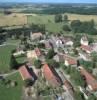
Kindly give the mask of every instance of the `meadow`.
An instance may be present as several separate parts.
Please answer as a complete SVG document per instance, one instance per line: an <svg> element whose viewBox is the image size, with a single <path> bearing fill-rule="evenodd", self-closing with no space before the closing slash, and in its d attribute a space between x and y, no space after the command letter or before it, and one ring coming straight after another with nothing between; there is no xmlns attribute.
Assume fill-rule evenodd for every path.
<svg viewBox="0 0 97 100"><path fill-rule="evenodd" d="M45 24L46 28L46 30L53 32L58 32L63 31L62 28L65 23L66 25L66 22L62 21L64 22L59 23L55 23L54 20L54 15L40 14L35 14L31 13L33 14L19 13L14 13L9 15L5 15L1 13L0 16L0 26L4 26L8 27L6 26L17 28L15 27L20 27L24 25L29 25L33 23L36 24ZM97 25L97 16L95 15L86 15L74 14L66 13L67 16L68 14L68 18L70 22L73 20L74 20L89 21L93 19L95 21L96 27Z"/></svg>
<svg viewBox="0 0 97 100"><path fill-rule="evenodd" d="M17 86L13 87L9 86L11 87L7 87L4 83L3 85L1 79L0 82L0 100L21 100L22 93L22 89L23 83L22 79L20 75L20 73L16 72L18 73L14 73L16 74L10 76L5 79L9 80L8 79L12 81L16 81L17 82Z"/></svg>
<svg viewBox="0 0 97 100"><path fill-rule="evenodd" d="M10 62L11 52L14 48L15 50L15 46L5 45L6 46L1 46L0 49L0 72L3 73L1 72L6 72L10 70Z"/></svg>
<svg viewBox="0 0 97 100"><path fill-rule="evenodd" d="M46 28L46 30L48 30L52 32L58 32L63 31L62 28L64 24L68 24L67 23L63 21L64 22L56 23L54 21L54 15L51 15L37 14L32 15L34 14L31 15L30 13L29 15L25 15L27 16L27 20L28 24L33 24L31 23L38 24L45 24ZM97 25L97 16L95 15L84 15L74 14L70 14L66 13L67 16L68 14L68 19L70 23L72 20L89 21L93 19L95 22L96 27ZM63 15L64 17L64 14Z"/></svg>

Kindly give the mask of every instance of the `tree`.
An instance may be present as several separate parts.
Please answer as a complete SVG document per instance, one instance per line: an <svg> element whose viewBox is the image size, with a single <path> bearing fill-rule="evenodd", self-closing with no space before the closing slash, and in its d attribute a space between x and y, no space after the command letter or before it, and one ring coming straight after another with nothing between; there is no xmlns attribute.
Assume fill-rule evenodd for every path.
<svg viewBox="0 0 97 100"><path fill-rule="evenodd" d="M78 30L81 24L80 20L73 20L71 23L71 27L74 31L75 32Z"/></svg>
<svg viewBox="0 0 97 100"><path fill-rule="evenodd" d="M94 51L91 55L93 64L93 68L95 68L97 64L97 53L95 52Z"/></svg>
<svg viewBox="0 0 97 100"><path fill-rule="evenodd" d="M32 79L28 79L26 80L25 81L25 86L28 87L33 85L34 81Z"/></svg>
<svg viewBox="0 0 97 100"><path fill-rule="evenodd" d="M80 71L79 73L76 69L72 68L70 74L71 78L74 82L76 85L84 87L86 86L86 84L83 77L81 76Z"/></svg>
<svg viewBox="0 0 97 100"><path fill-rule="evenodd" d="M94 42L94 39L90 37L88 37L89 44Z"/></svg>
<svg viewBox="0 0 97 100"><path fill-rule="evenodd" d="M75 100L85 100L84 95L80 92L79 91L75 92L75 93L74 97L75 95ZM91 100L92 100L92 99L91 98Z"/></svg>
<svg viewBox="0 0 97 100"><path fill-rule="evenodd" d="M47 54L46 57L46 59L52 59L55 54L54 50L52 49L50 49Z"/></svg>
<svg viewBox="0 0 97 100"><path fill-rule="evenodd" d="M88 100L97 100L96 95L95 97L92 93L91 97L90 95Z"/></svg>
<svg viewBox="0 0 97 100"><path fill-rule="evenodd" d="M62 22L62 15L61 14L57 14L56 16L55 14L55 21L56 23L61 22Z"/></svg>
<svg viewBox="0 0 97 100"><path fill-rule="evenodd" d="M88 72L92 73L92 70L94 65L92 61L89 61L79 60L80 65L82 65Z"/></svg>
<svg viewBox="0 0 97 100"><path fill-rule="evenodd" d="M17 62L14 56L12 55L10 59L10 68L13 69L18 69L18 67L19 67Z"/></svg>
<svg viewBox="0 0 97 100"><path fill-rule="evenodd" d="M59 66L59 63L52 59L51 59L47 61L48 65L54 67L55 68L59 68L60 64Z"/></svg>
<svg viewBox="0 0 97 100"><path fill-rule="evenodd" d="M64 15L64 21L68 21L68 16L66 15Z"/></svg>
<svg viewBox="0 0 97 100"><path fill-rule="evenodd" d="M82 36L80 34L76 34L74 38L74 46L75 48L80 46L80 40Z"/></svg>
<svg viewBox="0 0 97 100"><path fill-rule="evenodd" d="M34 62L34 66L38 69L40 69L42 64L41 65L41 61L39 60L35 60Z"/></svg>
<svg viewBox="0 0 97 100"><path fill-rule="evenodd" d="M63 28L64 31L71 31L70 27L68 25L64 25Z"/></svg>

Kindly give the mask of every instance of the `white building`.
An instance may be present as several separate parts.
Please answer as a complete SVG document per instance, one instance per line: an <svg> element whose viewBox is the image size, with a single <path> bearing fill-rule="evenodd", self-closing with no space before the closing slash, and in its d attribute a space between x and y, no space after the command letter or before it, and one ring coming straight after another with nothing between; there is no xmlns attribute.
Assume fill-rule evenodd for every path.
<svg viewBox="0 0 97 100"><path fill-rule="evenodd" d="M88 45L89 43L88 38L87 40L87 36L83 36L80 41L81 45Z"/></svg>

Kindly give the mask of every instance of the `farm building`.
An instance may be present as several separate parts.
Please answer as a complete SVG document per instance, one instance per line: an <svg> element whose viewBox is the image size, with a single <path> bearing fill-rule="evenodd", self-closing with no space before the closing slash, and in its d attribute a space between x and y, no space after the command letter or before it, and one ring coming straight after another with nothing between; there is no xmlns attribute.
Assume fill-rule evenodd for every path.
<svg viewBox="0 0 97 100"><path fill-rule="evenodd" d="M50 85L53 85L51 86L56 87L62 85L62 82L59 76L53 67L51 67L47 64L44 64L43 67L43 74L46 79Z"/></svg>

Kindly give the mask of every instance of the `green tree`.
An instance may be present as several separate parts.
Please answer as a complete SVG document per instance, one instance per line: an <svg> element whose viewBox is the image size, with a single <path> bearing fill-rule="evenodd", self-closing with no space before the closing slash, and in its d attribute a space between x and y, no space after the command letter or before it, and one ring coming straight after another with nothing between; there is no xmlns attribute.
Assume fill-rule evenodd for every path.
<svg viewBox="0 0 97 100"><path fill-rule="evenodd" d="M24 83L26 87L32 86L34 82L32 79L28 79L24 81L26 82Z"/></svg>
<svg viewBox="0 0 97 100"><path fill-rule="evenodd" d="M76 34L74 38L74 46L75 48L80 46L80 40L82 36L80 34Z"/></svg>
<svg viewBox="0 0 97 100"><path fill-rule="evenodd" d="M18 67L19 67L17 62L14 56L12 55L10 59L10 68L13 69L18 69Z"/></svg>
<svg viewBox="0 0 97 100"><path fill-rule="evenodd" d="M93 64L93 68L95 68L97 64L97 53L95 52L94 51L91 55Z"/></svg>
<svg viewBox="0 0 97 100"><path fill-rule="evenodd" d="M79 91L75 92L75 93L74 97L75 95L75 100L85 100L84 95L80 92ZM91 100L92 100L92 99L91 98Z"/></svg>
<svg viewBox="0 0 97 100"><path fill-rule="evenodd" d="M68 25L64 25L63 28L64 31L71 31L70 27Z"/></svg>
<svg viewBox="0 0 97 100"><path fill-rule="evenodd" d="M59 68L60 67L59 63L52 59L51 59L46 62L50 65L48 66L51 66L55 68Z"/></svg>
<svg viewBox="0 0 97 100"><path fill-rule="evenodd" d="M71 27L72 29L75 33L79 31L79 28L81 24L80 20L73 20L71 23Z"/></svg>
<svg viewBox="0 0 97 100"><path fill-rule="evenodd" d="M64 21L68 21L68 16L66 15L64 15Z"/></svg>
<svg viewBox="0 0 97 100"><path fill-rule="evenodd" d="M86 86L86 84L83 77L81 76L80 72L79 72L74 68L72 68L70 74L71 78L74 82L76 85L84 87Z"/></svg>
<svg viewBox="0 0 97 100"><path fill-rule="evenodd" d="M90 95L88 100L97 100L96 95L95 97L92 93L91 97Z"/></svg>
<svg viewBox="0 0 97 100"><path fill-rule="evenodd" d="M41 61L39 60L35 60L34 62L34 66L38 69L40 69L42 64L41 65Z"/></svg>
<svg viewBox="0 0 97 100"><path fill-rule="evenodd" d="M56 23L61 22L62 22L62 15L61 14L57 14L56 16L55 14L55 21Z"/></svg>
<svg viewBox="0 0 97 100"><path fill-rule="evenodd" d="M46 57L46 59L52 59L55 54L54 50L52 49L50 49L47 54Z"/></svg>

